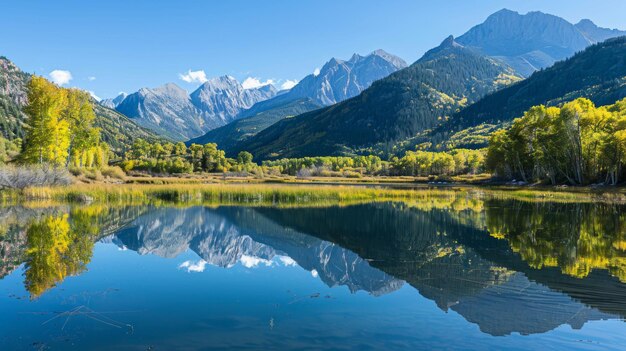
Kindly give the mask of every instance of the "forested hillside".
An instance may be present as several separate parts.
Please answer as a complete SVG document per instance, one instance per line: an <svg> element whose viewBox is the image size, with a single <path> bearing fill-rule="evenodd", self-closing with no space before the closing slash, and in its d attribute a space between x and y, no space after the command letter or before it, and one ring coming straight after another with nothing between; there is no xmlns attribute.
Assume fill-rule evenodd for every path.
<svg viewBox="0 0 626 351"><path fill-rule="evenodd" d="M303 98L289 102L268 110L257 113L247 117L236 120L226 125L210 131L200 137L188 141L186 145L196 144L217 143L229 156L233 157L237 154L232 151L237 148L237 144L255 135L275 123L286 117L291 117L323 107L309 98ZM269 101L265 101L258 104L262 104Z"/></svg>
<svg viewBox="0 0 626 351"><path fill-rule="evenodd" d="M555 106L580 97L588 98L598 105L610 104L626 96L626 37L620 37L592 46L580 53L547 69L537 72L525 80L489 95L455 114L448 122L444 123L426 138L436 145L444 146L445 142L470 128L478 126L499 126L523 115L524 111L535 105ZM486 145L486 137L472 145L455 145L466 147L481 147Z"/></svg>
<svg viewBox="0 0 626 351"><path fill-rule="evenodd" d="M31 75L22 71L12 62L4 57L0 57L0 131L3 137L9 140L24 137L27 115L21 110L28 103L26 87ZM138 138L153 141L164 139L163 138L139 126L127 117L115 111L98 104L94 100L95 126L101 128L102 140L106 142L116 154L120 154L128 148Z"/></svg>

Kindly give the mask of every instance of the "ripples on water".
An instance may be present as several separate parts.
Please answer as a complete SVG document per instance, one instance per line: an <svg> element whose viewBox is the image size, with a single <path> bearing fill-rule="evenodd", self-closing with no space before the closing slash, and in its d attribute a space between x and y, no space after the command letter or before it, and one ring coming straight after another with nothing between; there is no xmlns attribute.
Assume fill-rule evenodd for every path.
<svg viewBox="0 0 626 351"><path fill-rule="evenodd" d="M3 350L87 349L91 350L248 349L522 349L621 349L626 343L626 206L602 204L555 204L451 197L429 201L361 204L348 206L279 208L269 207L107 207L103 206L13 207L0 209L0 343Z"/></svg>

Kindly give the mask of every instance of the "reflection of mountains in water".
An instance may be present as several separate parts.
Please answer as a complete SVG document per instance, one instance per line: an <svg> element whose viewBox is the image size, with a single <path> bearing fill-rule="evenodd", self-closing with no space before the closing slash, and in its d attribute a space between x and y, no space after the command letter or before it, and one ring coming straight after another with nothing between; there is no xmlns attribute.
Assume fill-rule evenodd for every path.
<svg viewBox="0 0 626 351"><path fill-rule="evenodd" d="M444 311L453 310L488 334L501 335L517 332L524 334L546 332L566 323L577 329L590 320L626 317L626 305L622 300L626 293L626 285L603 270L593 270L583 280L564 274L559 267L532 268L522 255L512 251L510 241L493 238L486 230L485 215L511 223L516 228L521 227L490 207L511 208L500 203L488 204L485 209L457 211L440 210L424 205L422 209L387 203L343 207L278 209L270 208L221 207L216 209L197 207L184 209L136 207L113 209L97 212L92 218L104 235L115 233L103 240L146 254L174 257L188 249L194 250L205 262L222 267L230 267L240 261L245 265L288 256L305 270L315 271L328 286L346 285L351 291L363 290L377 296L394 291L407 282ZM0 212L3 234L0 238L0 273L6 274L24 262L27 226L32 219L46 215L48 210L27 210L17 208ZM78 212L70 210L70 221ZM531 222L521 216L520 223Z"/></svg>
<svg viewBox="0 0 626 351"><path fill-rule="evenodd" d="M363 290L377 296L394 291L401 287L403 282L371 266L356 254L337 245L281 226L269 220L251 208L225 207L214 209L198 207L183 209L168 208L158 209L137 218L132 224L116 234L115 243L142 254L153 254L164 257L175 257L189 248L209 264L222 267L230 267L243 260L245 265L255 261L269 261L279 256L287 256L304 269L317 273L322 281L330 286L347 286L352 292Z"/></svg>
<svg viewBox="0 0 626 351"><path fill-rule="evenodd" d="M493 239L479 224L484 213L467 210L459 212L432 209L420 210L396 204L374 204L320 209L286 209L258 208L258 212L282 225L337 244L355 252L383 271L412 285L424 296L436 302L439 307L456 311L469 321L478 324L482 331L494 335L501 335L516 332L527 334L545 332L564 324L579 328L587 321L626 316L626 308L621 297L626 295L626 285L605 273L597 272L582 280L564 275L557 269L532 269L501 240Z"/></svg>

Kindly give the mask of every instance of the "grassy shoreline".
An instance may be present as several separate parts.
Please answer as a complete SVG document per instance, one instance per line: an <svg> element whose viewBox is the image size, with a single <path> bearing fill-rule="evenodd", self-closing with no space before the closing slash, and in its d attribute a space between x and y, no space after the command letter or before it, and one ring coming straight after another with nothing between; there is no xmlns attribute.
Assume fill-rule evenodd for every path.
<svg viewBox="0 0 626 351"><path fill-rule="evenodd" d="M537 202L578 202L582 203L597 202L626 204L626 192L619 188L600 189L584 188L534 187L507 186L447 185L434 185L410 183L342 183L320 182L305 183L241 182L223 182L221 183L183 183L149 184L128 183L120 184L109 183L77 184L60 187L33 187L22 190L5 190L0 192L0 198L4 204L11 204L28 202L87 203L125 203L129 204L168 203L195 204L240 204L278 206L347 204L362 202L399 201L427 201L444 198L508 199Z"/></svg>

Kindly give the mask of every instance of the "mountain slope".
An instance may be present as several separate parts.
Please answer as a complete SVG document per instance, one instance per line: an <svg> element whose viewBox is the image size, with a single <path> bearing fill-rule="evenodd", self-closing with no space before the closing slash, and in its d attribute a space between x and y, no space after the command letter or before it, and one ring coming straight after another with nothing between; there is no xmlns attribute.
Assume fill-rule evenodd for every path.
<svg viewBox="0 0 626 351"><path fill-rule="evenodd" d="M26 84L30 78L30 74L23 72L13 63L4 57L0 57L0 131L4 137L10 140L24 137L24 127L27 123L28 117L22 111L22 107L27 104ZM95 125L101 128L101 138L110 145L113 152L120 154L131 145L135 139L141 138L151 141L162 139L153 133L139 126L128 118L115 111L100 105L96 101L92 100L96 116Z"/></svg>
<svg viewBox="0 0 626 351"><path fill-rule="evenodd" d="M162 142L164 138L147 129L140 126L126 116L116 111L100 105L94 99L92 102L96 116L95 125L101 129L101 139L111 147L112 151L118 155L123 155L130 147L136 139L142 139L151 142Z"/></svg>
<svg viewBox="0 0 626 351"><path fill-rule="evenodd" d="M549 68L534 74L525 80L487 96L476 103L464 109L437 129L435 133L437 139L446 139L442 135L472 127L485 123L494 124L499 124L522 116L524 112L534 105L554 105L580 97L588 98L598 105L610 104L626 96L626 37L621 37L608 40L590 47L584 51L565 61L560 62Z"/></svg>
<svg viewBox="0 0 626 351"><path fill-rule="evenodd" d="M20 108L27 103L27 97L25 87L30 78L29 74L22 71L12 62L5 57L0 57L0 129L2 136L10 140L17 138L22 138L24 135L24 122L27 117Z"/></svg>
<svg viewBox="0 0 626 351"><path fill-rule="evenodd" d="M198 135L203 132L204 122L201 116L201 112L194 106L185 90L172 83L169 83L153 89L147 88L142 88L137 92L129 95L117 106L116 110L121 113L131 118L139 124L160 134L176 140L182 140L194 135Z"/></svg>
<svg viewBox="0 0 626 351"><path fill-rule="evenodd" d="M265 101L261 101L247 110L242 111L237 120L230 125L210 131L206 135L189 141L188 143L199 143L216 142L230 154L237 143L246 139L284 118L297 115L340 102L357 95L377 80L385 77L394 72L407 66L403 60L382 50L377 50L366 56L354 54L351 59L346 61L333 58L326 63L317 74L311 74L302 79L299 83L290 90Z"/></svg>
<svg viewBox="0 0 626 351"><path fill-rule="evenodd" d="M626 35L626 31L622 30L614 29L601 28L594 24L590 19L584 19L580 21L574 26L579 30L590 40L597 43L612 38Z"/></svg>
<svg viewBox="0 0 626 351"><path fill-rule="evenodd" d="M235 119L241 111L252 106L256 103L272 97L276 94L276 89L272 86L265 86L253 89L245 89L233 77L225 76L208 80L190 95L172 82L156 88L142 88L138 92L131 94L116 106L116 110L134 119L137 123L158 133L176 140L187 140L201 135L209 130L219 127Z"/></svg>
<svg viewBox="0 0 626 351"><path fill-rule="evenodd" d="M346 61L333 58L320 69L319 74L311 74L304 78L288 92L279 97L290 101L297 98L311 98L316 102L322 105L330 105L357 95L377 80L383 78L396 71L407 67L406 63L399 58L381 50L377 50L367 56L353 55L350 60Z"/></svg>
<svg viewBox="0 0 626 351"><path fill-rule="evenodd" d="M306 98L295 100L291 102L246 118L239 119L223 126L210 131L201 137L192 139L186 143L190 145L194 143L198 144L217 143L220 149L225 150L229 156L236 156L229 151L234 149L238 143L254 135L284 118L290 116L295 116L323 107L311 99Z"/></svg>
<svg viewBox="0 0 626 351"><path fill-rule="evenodd" d="M99 102L102 106L112 109L115 109L127 96L127 94L123 92L122 91L119 95L114 98L110 99L104 99Z"/></svg>
<svg viewBox="0 0 626 351"><path fill-rule="evenodd" d="M459 43L467 47L473 48L487 55L501 59L512 67L523 76L528 76L537 70L551 66L556 62L567 58L593 44L614 37L626 34L617 30L611 30L597 27L591 20L584 20L575 25L559 17L539 12L530 12L524 15L505 9L493 14L487 18L485 22L474 27L457 39Z"/></svg>
<svg viewBox="0 0 626 351"><path fill-rule="evenodd" d="M453 37L449 37L438 47L428 52L414 64L374 83L358 96L332 106L292 118L282 120L237 146L237 149L250 151L259 159L349 153L351 149L356 149L387 144L409 137L422 130L434 127L440 119L450 115L468 102L472 102L508 83L517 79L510 68L498 61L481 55L458 44Z"/></svg>
<svg viewBox="0 0 626 351"><path fill-rule="evenodd" d="M234 120L239 113L243 110L251 107L258 102L266 100L275 96L277 92L276 88L270 84L254 89L244 89L242 85L232 77L228 76L222 76L224 77L214 78L206 82L190 95L192 103L203 112L206 118L213 120L216 127L223 125Z"/></svg>

